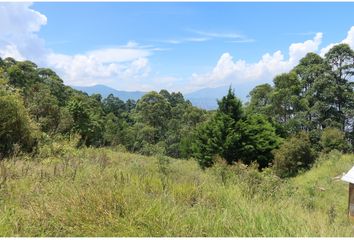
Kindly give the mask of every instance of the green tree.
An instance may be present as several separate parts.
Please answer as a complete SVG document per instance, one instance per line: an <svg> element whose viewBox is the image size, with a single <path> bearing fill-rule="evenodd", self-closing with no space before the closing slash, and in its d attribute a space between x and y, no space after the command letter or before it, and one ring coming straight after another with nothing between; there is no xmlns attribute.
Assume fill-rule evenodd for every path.
<svg viewBox="0 0 354 240"><path fill-rule="evenodd" d="M105 118L104 130L103 137L104 145L116 145L122 143L120 129L119 119L111 111Z"/></svg>
<svg viewBox="0 0 354 240"><path fill-rule="evenodd" d="M158 130L158 138L164 137L170 116L171 107L168 101L162 96L156 92L153 91L146 94L137 102L136 109L136 114L138 121L146 124Z"/></svg>
<svg viewBox="0 0 354 240"><path fill-rule="evenodd" d="M274 79L274 90L272 96L273 109L275 113L275 117L277 121L286 125L288 129L288 131L293 132L293 128L297 129L297 123L293 121L294 119L294 114L299 108L300 82L296 74L293 70L292 72L279 75Z"/></svg>
<svg viewBox="0 0 354 240"><path fill-rule="evenodd" d="M64 86L63 81L53 70L46 68L37 68L37 73L42 82L48 87L52 95L57 99L59 106L65 106L67 103L68 98L68 94L65 90L65 84Z"/></svg>
<svg viewBox="0 0 354 240"><path fill-rule="evenodd" d="M73 131L79 133L81 136L80 144L93 145L97 146L101 145L103 139L102 136L103 130L101 116L97 115L92 112L90 112L90 108L85 104L81 101L73 100L68 104L68 108L74 121Z"/></svg>
<svg viewBox="0 0 354 240"><path fill-rule="evenodd" d="M327 153L335 149L340 151L345 152L349 150L349 145L345 138L345 134L340 129L334 128L326 128L322 133L320 141L320 143L324 152Z"/></svg>
<svg viewBox="0 0 354 240"><path fill-rule="evenodd" d="M220 100L218 100L218 111L229 116L236 122L241 119L243 115L242 102L236 97L234 92L231 88L231 86L230 85L228 92L226 96L225 96Z"/></svg>
<svg viewBox="0 0 354 240"><path fill-rule="evenodd" d="M227 135L222 136L221 129L222 131L222 127L223 122L216 117L213 117L204 123L197 127L196 132L196 137L195 141L193 145L193 155L197 160L200 166L204 169L210 167L214 164L214 158L216 154L221 154L222 146Z"/></svg>
<svg viewBox="0 0 354 240"><path fill-rule="evenodd" d="M39 133L36 127L32 122L27 111L24 106L22 99L20 95L16 93L11 93L5 90L5 87L1 86L0 91L0 134L0 155L5 156L12 153L14 144L18 144L23 151L31 151L38 141Z"/></svg>
<svg viewBox="0 0 354 240"><path fill-rule="evenodd" d="M113 94L109 94L103 101L103 107L105 114L113 113L116 117L120 117L121 116L123 112L127 111L126 108L125 103L117 97L113 97L115 96Z"/></svg>
<svg viewBox="0 0 354 240"><path fill-rule="evenodd" d="M281 142L281 138L277 136L275 128L271 124L264 115L257 114L253 114L247 116L245 120L238 122L237 126L237 130L240 134L238 154L239 158L244 164L249 164L253 161L257 162L260 168L268 167L268 165L272 162L273 158L272 150L277 149Z"/></svg>
<svg viewBox="0 0 354 240"><path fill-rule="evenodd" d="M27 86L29 86L36 82L40 81L37 71L37 65L29 61L17 62L15 60L15 63L10 65L7 69L8 76L9 78L9 84L19 88L23 88L25 91Z"/></svg>
<svg viewBox="0 0 354 240"><path fill-rule="evenodd" d="M300 82L301 92L300 107L296 113L295 113L300 120L302 126L301 129L309 131L322 128L324 123L328 117L324 113L326 108L328 108L328 91L325 89L328 88L328 77L330 73L330 68L320 56L314 53L309 53L302 59L301 59L299 64L295 67L294 71L296 72Z"/></svg>
<svg viewBox="0 0 354 240"><path fill-rule="evenodd" d="M29 112L33 117L40 127L42 131L49 133L55 133L59 124L60 120L60 110L58 100L51 93L50 89L45 85L41 83L37 83L32 85L28 88L26 96L27 105Z"/></svg>
<svg viewBox="0 0 354 240"><path fill-rule="evenodd" d="M333 79L332 84L333 103L335 107L336 113L336 120L338 120L341 125L341 129L344 130L347 122L346 120L353 115L352 110L354 106L353 88L353 84L348 81L354 76L354 51L350 48L348 44L339 44L330 49L325 55L325 61L331 66L332 70L332 75Z"/></svg>
<svg viewBox="0 0 354 240"><path fill-rule="evenodd" d="M271 97L273 89L271 85L269 84L261 84L263 85L259 85L252 89L252 90L249 95L250 97L250 102L248 103L247 110L250 113L255 113L264 114L268 116L272 116L273 115L272 110L272 104Z"/></svg>

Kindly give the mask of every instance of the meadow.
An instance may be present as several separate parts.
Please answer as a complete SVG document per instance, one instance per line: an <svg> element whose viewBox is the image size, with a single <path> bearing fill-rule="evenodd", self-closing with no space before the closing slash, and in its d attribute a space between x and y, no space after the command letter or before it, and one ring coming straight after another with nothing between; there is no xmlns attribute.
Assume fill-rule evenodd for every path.
<svg viewBox="0 0 354 240"><path fill-rule="evenodd" d="M354 235L353 225L348 221L347 215L348 185L338 179L340 175L354 165L354 155L343 155L336 151L320 157L312 169L293 178L283 180L275 176L270 168L260 172L255 167L238 164L229 167L222 161L205 170L201 170L196 161L170 158L165 156L145 156L129 153L122 147L108 148L94 148L84 147L77 149L74 143L64 141L43 145L35 157L18 153L0 162L1 175L0 180L0 236L113 236L117 237L130 236L138 237L181 236L210 236L267 237L287 236L291 237L330 236L350 237Z"/></svg>

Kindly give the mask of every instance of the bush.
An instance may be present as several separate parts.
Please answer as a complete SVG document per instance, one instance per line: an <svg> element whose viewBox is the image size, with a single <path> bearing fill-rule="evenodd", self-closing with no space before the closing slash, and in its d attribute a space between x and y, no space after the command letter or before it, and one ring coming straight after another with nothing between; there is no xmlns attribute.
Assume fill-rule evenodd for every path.
<svg viewBox="0 0 354 240"><path fill-rule="evenodd" d="M332 150L336 150L344 152L348 151L350 147L347 141L346 141L344 132L336 128L325 128L323 132L320 139L320 142L322 149L323 152L328 153Z"/></svg>
<svg viewBox="0 0 354 240"><path fill-rule="evenodd" d="M281 177L291 177L296 175L300 170L309 169L315 161L316 155L315 151L312 149L310 140L308 134L303 132L301 132L296 135L289 138L280 146L280 148L273 151L274 155L274 169L277 175Z"/></svg>
<svg viewBox="0 0 354 240"><path fill-rule="evenodd" d="M143 140L142 145L141 149L137 152L143 155L149 156L156 155L164 155L165 153L165 147L163 143L164 142L160 142L156 144L152 144L144 141Z"/></svg>
<svg viewBox="0 0 354 240"><path fill-rule="evenodd" d="M22 97L15 93L8 92L5 90L0 90L0 155L6 156L12 153L14 149L15 144L19 146L20 150L30 152L37 143L38 135L38 131L35 126L31 121L22 101Z"/></svg>

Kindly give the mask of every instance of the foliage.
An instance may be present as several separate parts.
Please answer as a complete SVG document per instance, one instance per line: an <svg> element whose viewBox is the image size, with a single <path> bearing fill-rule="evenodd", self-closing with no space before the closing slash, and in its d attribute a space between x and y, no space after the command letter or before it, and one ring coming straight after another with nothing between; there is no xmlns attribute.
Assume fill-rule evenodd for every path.
<svg viewBox="0 0 354 240"><path fill-rule="evenodd" d="M288 73L282 74L274 78L274 86L266 85L260 85L254 88L250 94L251 98L247 108L248 112L255 113L265 113L277 123L282 125L288 136L292 135L304 130L308 132L315 131L321 131L327 127L338 128L345 132L346 137L351 139L353 135L354 98L353 85L351 81L354 73L354 51L346 44L338 44L330 49L324 58L314 53L309 53L301 60L297 66Z"/></svg>
<svg viewBox="0 0 354 240"><path fill-rule="evenodd" d="M230 85L228 92L226 96L225 96L220 100L218 100L218 111L229 116L236 122L240 120L243 116L242 102L236 97L234 92L231 88L231 86Z"/></svg>
<svg viewBox="0 0 354 240"><path fill-rule="evenodd" d="M279 149L274 150L274 168L277 174L281 177L290 177L295 176L298 172L302 170L309 169L315 161L316 155L315 151L311 147L310 140L308 134L304 132L301 132L293 136L288 139L286 139Z"/></svg>
<svg viewBox="0 0 354 240"><path fill-rule="evenodd" d="M327 152L334 148L344 151L354 150L354 97L352 79L354 72L354 51L346 44L339 44L331 48L324 57L309 52L293 69L274 78L273 85L263 84L255 87L250 93L250 102L243 105L230 87L226 95L218 101L218 111L206 111L195 107L179 92L169 92L163 88L160 92L149 92L136 102L131 99L125 102L112 94L104 98L99 94L88 95L64 85L59 76L52 69L42 68L29 61L17 61L11 58L0 59L0 78L1 86L6 93L7 104L13 108L25 108L22 119L23 129L31 129L22 137L39 135L53 137L59 136L67 138L76 133L80 139L77 145L98 147L123 145L128 151L141 153L146 155L161 154L177 158L187 158L194 156L203 168L211 167L215 163L215 159L222 158L229 166L239 162L250 165L254 162L261 169L270 166L273 160L272 150L278 148L282 138L290 139L303 131L308 134L310 147L315 151ZM11 154L13 144L26 145L18 136L12 137L5 135L13 140L6 142L8 146L1 149L1 154ZM306 164L292 168L307 169L311 164ZM16 96L18 102L9 104L16 98L7 95ZM338 129L343 133L337 132L334 128Z"/></svg>
<svg viewBox="0 0 354 240"><path fill-rule="evenodd" d="M219 108L216 114L208 121L204 124L198 127L194 147L194 155L202 168L211 167L214 163L214 157L217 155L223 158L228 164L232 164L240 160L245 164L249 164L254 161L258 163L260 168L267 167L273 158L271 151L279 146L280 139L276 134L276 130L268 120L263 115L257 114L249 114L245 116L240 102L230 88L227 96L217 103L219 103Z"/></svg>
<svg viewBox="0 0 354 240"><path fill-rule="evenodd" d="M31 120L27 111L25 108L20 96L18 93L13 93L9 92L2 88L0 90L0 133L0 155L6 155L11 154L14 149L14 145L17 144L24 151L31 151L36 144L38 140L39 135L35 125Z"/></svg>
<svg viewBox="0 0 354 240"><path fill-rule="evenodd" d="M242 121L238 122L237 128L240 134L239 153L239 160L240 158L244 164L249 164L253 161L257 162L260 168L268 167L273 160L273 156L272 151L280 146L281 138L276 135L275 129L272 125L266 118L264 115L256 114L248 115L246 119Z"/></svg>
<svg viewBox="0 0 354 240"><path fill-rule="evenodd" d="M336 150L344 152L348 151L349 147L349 145L345 138L345 133L340 130L336 128L326 128L322 133L320 141L320 143L324 152L327 153L333 150Z"/></svg>

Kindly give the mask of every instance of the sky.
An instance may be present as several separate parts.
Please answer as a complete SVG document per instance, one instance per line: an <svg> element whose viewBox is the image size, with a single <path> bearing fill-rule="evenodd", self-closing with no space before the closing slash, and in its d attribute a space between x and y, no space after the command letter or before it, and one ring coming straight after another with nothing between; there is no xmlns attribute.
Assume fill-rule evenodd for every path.
<svg viewBox="0 0 354 240"><path fill-rule="evenodd" d="M101 84L120 90L135 91L146 91L163 89L188 93L205 88L213 88L230 85L239 86L246 84L255 86L266 82L271 83L275 75L291 70L307 52L315 52L323 56L332 45L339 43L348 43L354 50L354 3L311 3L305 2L289 3L267 3L245 2L211 3L193 2L175 3L170 2L140 3L126 3L112 2L100 3L37 2L33 3L0 3L0 58L12 57L18 60L31 60L41 67L49 67L55 70L68 86L89 86Z"/></svg>

